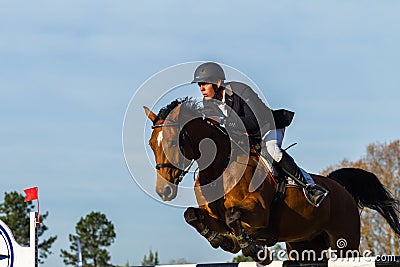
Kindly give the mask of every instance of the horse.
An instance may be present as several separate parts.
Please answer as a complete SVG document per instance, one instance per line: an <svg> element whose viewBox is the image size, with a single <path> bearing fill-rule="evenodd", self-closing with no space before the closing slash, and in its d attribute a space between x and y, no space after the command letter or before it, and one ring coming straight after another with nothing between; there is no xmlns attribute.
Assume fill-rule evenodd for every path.
<svg viewBox="0 0 400 267"><path fill-rule="evenodd" d="M259 157L242 149L240 138L230 136L227 130L214 120L204 116L200 108L187 98L174 100L157 114L144 106L145 113L154 125L149 144L155 156L157 177L156 191L163 201L169 201L177 197L178 185L194 161L198 163L199 173L193 185L198 207L188 207L184 213L185 221L197 230L215 248L219 247L226 251L236 254L241 250L244 255L249 256L259 263L265 265L271 263L272 259L269 250L264 248L279 242L285 242L288 255L295 251L299 255L306 251L312 250L315 255L325 257L329 248L340 257L348 257L359 251L360 237L360 208L368 207L377 211L383 216L396 234L400 237L400 228L398 203L373 173L361 169L351 168L343 168L332 172L325 177L315 174L310 174L315 182L329 190L329 194L319 207L312 206L304 197L302 189L298 186L288 186L279 205L273 205L276 190L279 185L273 175L261 165ZM209 161L210 155L204 157L210 149L213 159ZM240 140L236 144L232 139Z"/></svg>

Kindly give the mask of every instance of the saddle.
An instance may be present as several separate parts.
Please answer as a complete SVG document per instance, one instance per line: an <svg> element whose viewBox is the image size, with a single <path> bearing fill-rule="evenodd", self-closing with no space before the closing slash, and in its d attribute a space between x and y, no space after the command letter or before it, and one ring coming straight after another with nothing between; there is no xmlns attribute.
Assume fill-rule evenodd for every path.
<svg viewBox="0 0 400 267"><path fill-rule="evenodd" d="M276 186L278 191L280 187L284 191L280 192L284 195L286 187L291 187L302 188L303 193L306 199L310 204L314 205L311 199L313 197L309 194L308 189L303 186L297 183L285 172L280 168L278 164L275 164L273 159L268 155L263 155L261 152L261 145L262 141L260 137L254 136L249 136L250 146L251 144L251 150L250 155L256 157L259 162L263 165L264 169L268 171L277 185L284 182L286 186ZM295 143L284 150L286 150L291 147L297 144ZM315 184L318 189L319 185ZM319 188L323 189L322 187Z"/></svg>

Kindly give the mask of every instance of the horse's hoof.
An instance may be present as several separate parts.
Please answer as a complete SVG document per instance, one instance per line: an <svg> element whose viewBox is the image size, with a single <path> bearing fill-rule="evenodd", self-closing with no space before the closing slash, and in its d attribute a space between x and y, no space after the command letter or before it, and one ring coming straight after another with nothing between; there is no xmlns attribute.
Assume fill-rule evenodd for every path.
<svg viewBox="0 0 400 267"><path fill-rule="evenodd" d="M268 265L272 263L272 260L270 259L267 260L258 262L259 264L264 265Z"/></svg>
<svg viewBox="0 0 400 267"><path fill-rule="evenodd" d="M271 254L270 256L270 251L266 248L256 245L253 243L242 249L243 255L251 257L254 261L262 265L267 265L271 263L272 261Z"/></svg>
<svg viewBox="0 0 400 267"><path fill-rule="evenodd" d="M271 247L275 245L278 241L277 237L275 233L271 231L267 228L268 229L262 229L257 231L249 237L254 240L254 241L257 245Z"/></svg>
<svg viewBox="0 0 400 267"><path fill-rule="evenodd" d="M263 248L259 246L258 246L252 242L247 245L247 246L242 248L242 252L244 256L248 256L253 258L253 259L257 261L258 256L257 255L262 252L259 251L263 251Z"/></svg>
<svg viewBox="0 0 400 267"><path fill-rule="evenodd" d="M260 246L264 246L271 247L278 243L278 237L276 234L276 232L269 228L263 228L250 235L250 238L254 240L254 244L255 243Z"/></svg>
<svg viewBox="0 0 400 267"><path fill-rule="evenodd" d="M210 243L213 248L217 248L221 246L222 249L223 238L221 235L219 235L215 236L212 240L209 240Z"/></svg>
<svg viewBox="0 0 400 267"><path fill-rule="evenodd" d="M258 252L257 257L255 259L253 258L256 262L262 265L267 265L271 263L272 262L272 258L270 254L270 251L266 248Z"/></svg>
<svg viewBox="0 0 400 267"><path fill-rule="evenodd" d="M221 236L222 240L221 239L220 247L224 250L230 252L234 254L238 253L240 251L240 247L237 241L231 237L229 236Z"/></svg>
<svg viewBox="0 0 400 267"><path fill-rule="evenodd" d="M188 207L184 213L184 216L185 220L188 224L192 224L190 223L198 220L198 218L197 213L195 209L193 207L189 207L189 209Z"/></svg>

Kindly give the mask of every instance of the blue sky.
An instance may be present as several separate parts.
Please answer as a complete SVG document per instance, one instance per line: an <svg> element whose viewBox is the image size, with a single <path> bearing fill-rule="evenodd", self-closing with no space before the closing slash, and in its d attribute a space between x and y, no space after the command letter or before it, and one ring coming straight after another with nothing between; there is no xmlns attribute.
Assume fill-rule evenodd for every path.
<svg viewBox="0 0 400 267"><path fill-rule="evenodd" d="M0 177L2 192L19 191L32 186L39 186L41 208L50 213L47 222L50 235L58 235L53 254L42 267L64 266L59 256L59 249L68 247L68 234L73 233L77 221L92 211L102 211L116 226L117 240L110 248L113 264L139 264L149 249L158 250L162 263L182 257L191 262L228 261L234 256L211 248L183 219L183 209L163 205L144 194L130 177L122 151L122 126L126 108L135 91L152 75L170 66L188 61L211 60L229 65L245 73L261 88L272 108L286 108L296 111L294 122L287 131L285 145L299 142L290 152L306 170L317 172L345 158L355 160L363 155L369 143L391 141L399 138L400 60L399 1L189 1L64 1L6 1L0 0ZM146 173L150 180L156 173Z"/></svg>

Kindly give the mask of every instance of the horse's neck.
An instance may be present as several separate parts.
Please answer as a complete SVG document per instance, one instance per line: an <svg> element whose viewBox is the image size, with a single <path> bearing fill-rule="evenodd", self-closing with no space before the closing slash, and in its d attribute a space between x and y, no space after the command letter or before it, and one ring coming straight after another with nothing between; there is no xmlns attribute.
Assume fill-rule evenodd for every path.
<svg viewBox="0 0 400 267"><path fill-rule="evenodd" d="M201 182L202 184L211 182L219 178L228 164L230 153L227 148L229 144L228 145L223 142L219 142L216 140L211 141L209 136L199 139L195 146L199 146L201 144L200 150L201 150L201 157L196 160L200 171ZM209 144L201 143L203 139L205 143L206 142L212 142L215 144L207 143Z"/></svg>
<svg viewBox="0 0 400 267"><path fill-rule="evenodd" d="M201 183L208 183L217 179L223 174L223 172L227 165L229 160L229 155L222 155L217 153L217 154L214 159L210 164L210 162L206 160L202 161L203 160L197 160L198 166L201 171L200 170ZM217 152L219 148L217 146Z"/></svg>

